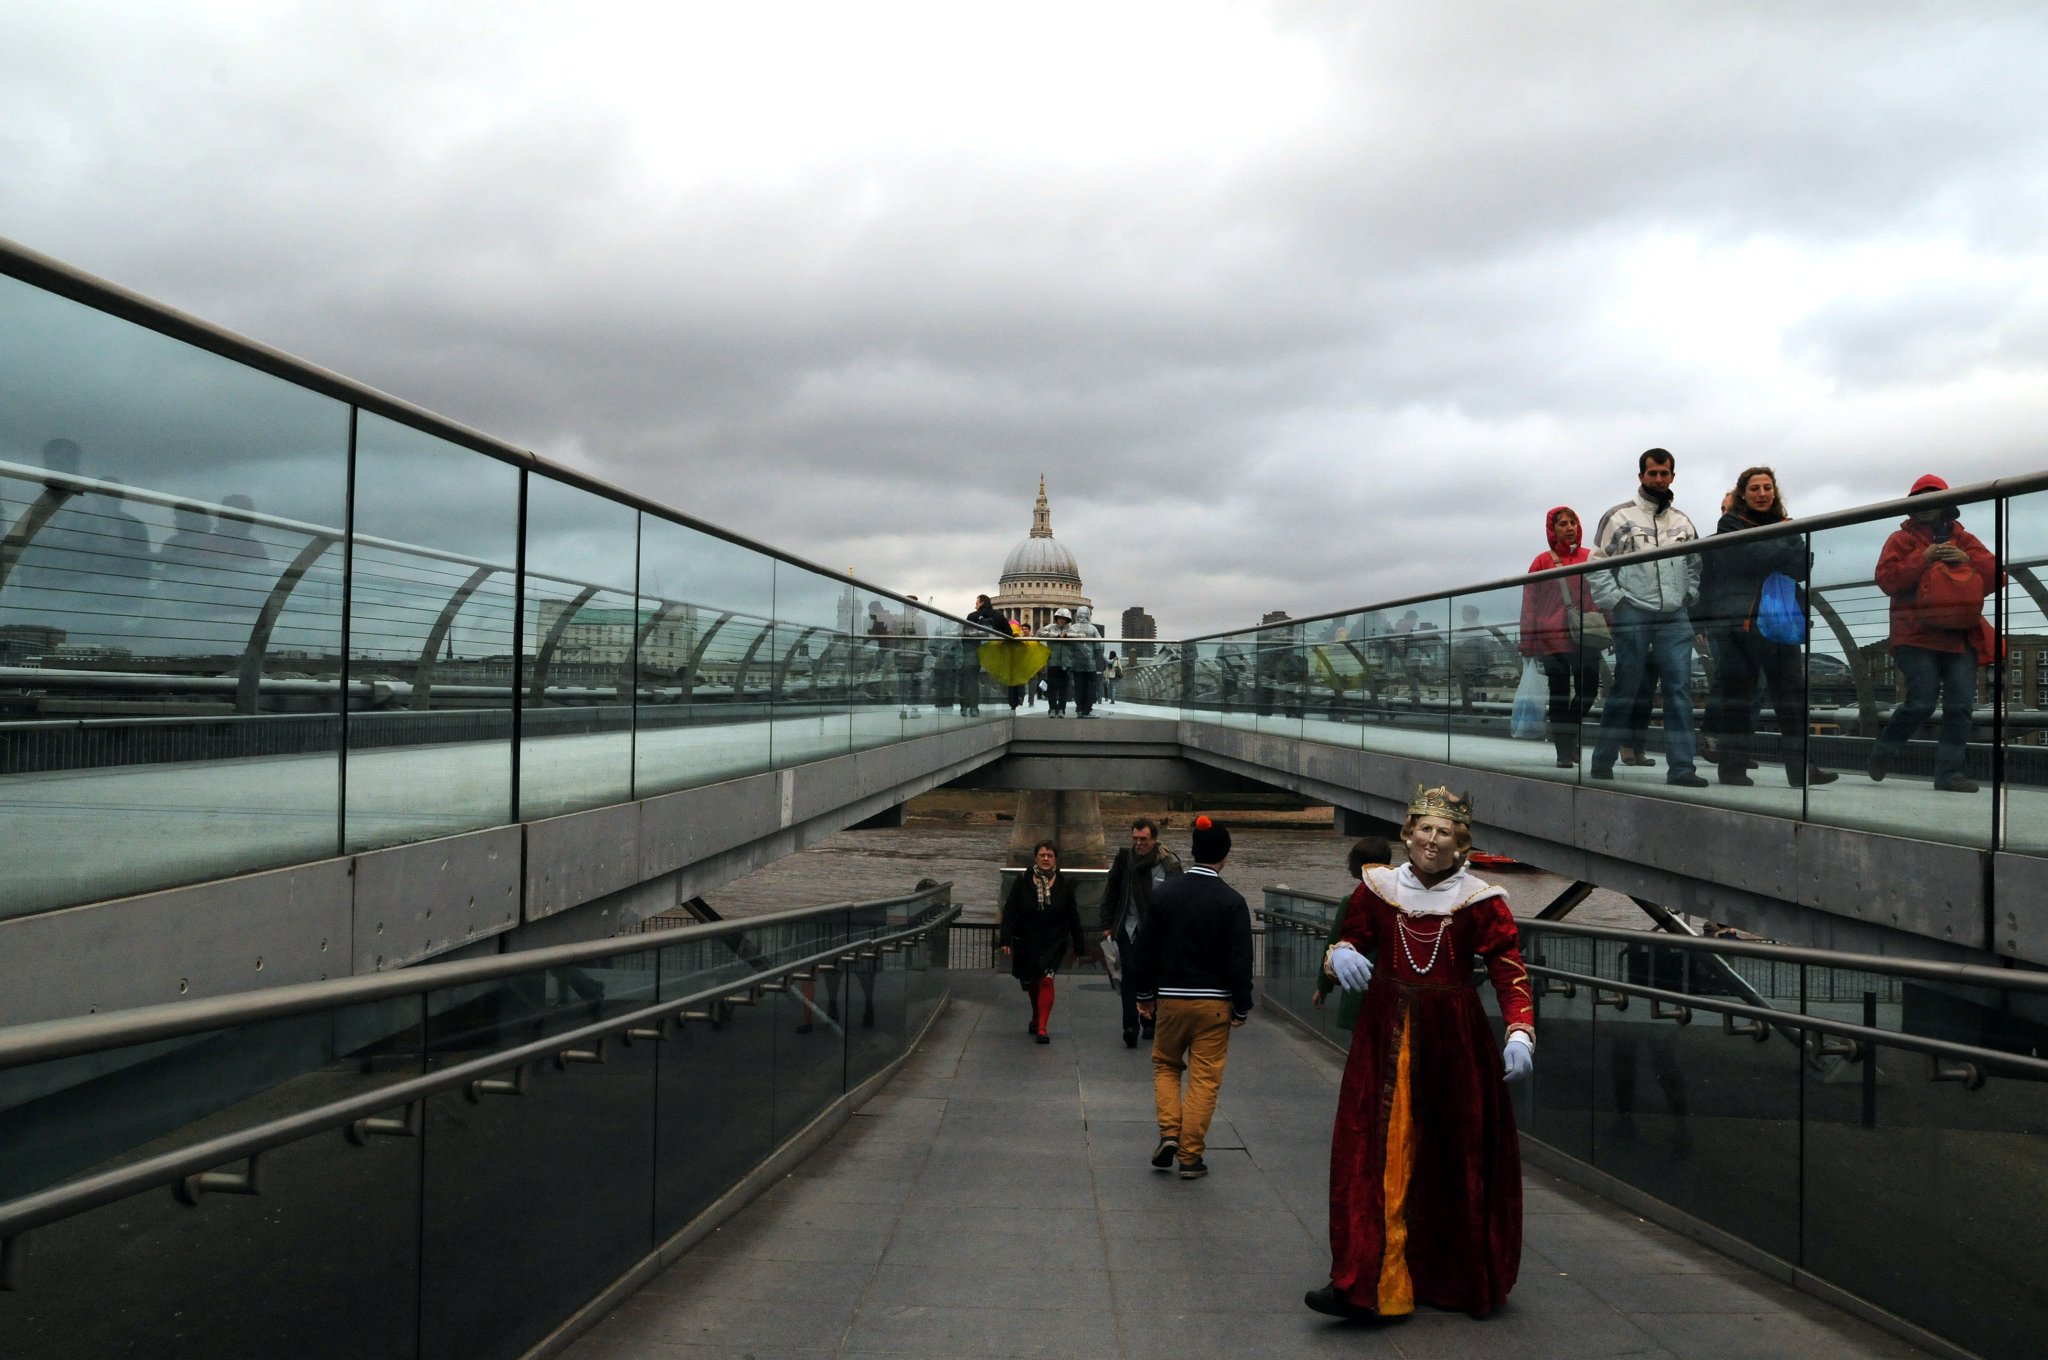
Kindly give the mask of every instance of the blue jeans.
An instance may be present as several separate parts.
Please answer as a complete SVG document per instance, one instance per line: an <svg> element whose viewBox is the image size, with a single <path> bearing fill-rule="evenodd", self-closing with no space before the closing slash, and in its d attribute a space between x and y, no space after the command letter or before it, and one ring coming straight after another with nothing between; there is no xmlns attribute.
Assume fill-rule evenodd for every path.
<svg viewBox="0 0 2048 1360"><path fill-rule="evenodd" d="M1694 773L1696 750L1691 693L1692 626L1685 610L1656 615L1625 601L1614 609L1612 624L1615 649L1614 678L1602 710L1600 729L1590 762L1594 770L1610 770L1630 729L1630 716L1639 686L1646 675L1655 675L1663 689L1667 779Z"/></svg>
<svg viewBox="0 0 2048 1360"><path fill-rule="evenodd" d="M1972 723L1977 684L1977 662L1974 652L1941 652L1906 644L1893 648L1894 660L1906 686L1906 698L1894 709L1876 741L1875 748L1886 755L1898 755L1918 727L1933 714L1939 697L1942 716L1936 748L1935 780L1963 774L1965 754Z"/></svg>

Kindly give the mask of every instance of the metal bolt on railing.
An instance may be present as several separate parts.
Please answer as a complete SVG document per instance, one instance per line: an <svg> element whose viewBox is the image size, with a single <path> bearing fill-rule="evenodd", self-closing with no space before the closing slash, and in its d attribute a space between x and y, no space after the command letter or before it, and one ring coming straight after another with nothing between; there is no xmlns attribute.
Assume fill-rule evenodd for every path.
<svg viewBox="0 0 2048 1360"><path fill-rule="evenodd" d="M1692 1007L1674 1003L1666 1003L1660 999L1653 998L1651 1004L1651 1015L1654 1020L1672 1020L1681 1025L1688 1025L1692 1017Z"/></svg>
<svg viewBox="0 0 2048 1360"><path fill-rule="evenodd" d="M523 1063L514 1069L511 1078L480 1078L470 1081L465 1088L465 1096L472 1103L481 1103L485 1095L525 1095L527 1082L526 1067Z"/></svg>
<svg viewBox="0 0 2048 1360"><path fill-rule="evenodd" d="M1867 1048L1861 1041L1836 1035L1819 1034L1814 1044L1814 1051L1821 1057L1840 1057L1851 1063L1862 1062L1868 1054Z"/></svg>
<svg viewBox="0 0 2048 1360"><path fill-rule="evenodd" d="M1592 1004L1596 1007L1608 1006L1620 1011L1627 1011L1630 998L1626 992L1609 992L1595 986L1592 996Z"/></svg>
<svg viewBox="0 0 2048 1360"><path fill-rule="evenodd" d="M259 1170L262 1153L250 1154L240 1172L208 1171L189 1175L176 1182L173 1188L174 1197L181 1203L195 1208L206 1193L260 1195Z"/></svg>
<svg viewBox="0 0 2048 1360"><path fill-rule="evenodd" d="M374 1116L357 1119L346 1126L344 1133L347 1140L358 1146L366 1146L373 1136L402 1137L419 1137L422 1128L424 1107L421 1101L408 1102L401 1117Z"/></svg>
<svg viewBox="0 0 2048 1360"><path fill-rule="evenodd" d="M565 1070L570 1064L603 1064L606 1060L606 1040L601 1036L591 1048L572 1048L561 1050L554 1054L554 1061L557 1067Z"/></svg>
<svg viewBox="0 0 2048 1360"><path fill-rule="evenodd" d="M1770 1030L1761 1018L1743 1018L1730 1013L1724 1012L1722 1016L1722 1027L1724 1035L1749 1037L1759 1044L1768 1041Z"/></svg>
<svg viewBox="0 0 2048 1360"><path fill-rule="evenodd" d="M1975 1063L1967 1061L1946 1062L1938 1054L1928 1054L1929 1081L1960 1083L1967 1091L1979 1090L1987 1080L1985 1072Z"/></svg>

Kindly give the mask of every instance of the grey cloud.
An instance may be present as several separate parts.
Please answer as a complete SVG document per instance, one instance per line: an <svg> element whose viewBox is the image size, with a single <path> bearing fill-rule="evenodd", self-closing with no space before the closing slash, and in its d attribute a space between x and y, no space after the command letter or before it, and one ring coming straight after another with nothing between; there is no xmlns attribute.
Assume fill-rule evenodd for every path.
<svg viewBox="0 0 2048 1360"><path fill-rule="evenodd" d="M1565 501L1591 516L1627 492L1636 450L1657 442L1681 451L1680 503L1703 513L1745 461L1776 459L1811 510L1889 495L1930 459L1929 434L1956 421L1933 391L1989 372L2039 375L2048 363L2038 302L1914 279L1833 298L1784 335L1785 364L1730 353L1707 362L1767 376L1737 392L1692 349L1615 336L1607 314L1630 301L1616 263L1644 241L1671 236L1717 250L1762 240L1808 256L1922 242L2040 274L2041 128L2033 88L2048 40L2035 6L1531 6L1275 6L1274 29L1317 55L1328 102L1266 143L1097 170L935 149L876 150L754 185L712 181L679 192L635 159L632 128L603 99L528 101L506 85L531 9L506 8L495 26L409 7L295 8L214 24L151 9L123 41L51 7L27 7L0 65L0 172L10 235L460 420L830 566L966 604L1025 531L1038 472L1050 475L1056 525L1106 609L1142 600L1169 631L1221 628L1279 606L1300 613L1519 571L1539 547L1541 510ZM2039 398L1981 411L1952 477L2018 471L2042 412Z"/></svg>

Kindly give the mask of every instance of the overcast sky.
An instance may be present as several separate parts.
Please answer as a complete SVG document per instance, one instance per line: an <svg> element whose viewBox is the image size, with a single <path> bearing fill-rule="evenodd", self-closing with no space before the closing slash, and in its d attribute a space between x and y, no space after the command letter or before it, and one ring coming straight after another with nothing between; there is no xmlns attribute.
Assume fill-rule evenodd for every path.
<svg viewBox="0 0 2048 1360"><path fill-rule="evenodd" d="M1028 528L1039 473L1100 613L1142 602L1176 635L1516 573L1541 547L1542 511L1563 501L1590 517L1628 493L1644 446L1677 452L1679 504L1705 523L1741 466L1774 464L1795 514L1900 495L1925 470L1959 483L2048 468L2047 6L2031 3L1210 3L235 4L0 0L0 235L722 525L962 612Z"/></svg>

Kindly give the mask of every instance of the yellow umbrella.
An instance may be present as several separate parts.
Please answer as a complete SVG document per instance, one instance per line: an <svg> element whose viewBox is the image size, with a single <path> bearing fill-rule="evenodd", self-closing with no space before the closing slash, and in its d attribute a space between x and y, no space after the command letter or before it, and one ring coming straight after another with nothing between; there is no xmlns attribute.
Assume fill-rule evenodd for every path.
<svg viewBox="0 0 2048 1360"><path fill-rule="evenodd" d="M982 668L1004 686L1024 685L1045 666L1049 658L1049 647L1032 639L990 640L979 645L978 654Z"/></svg>

